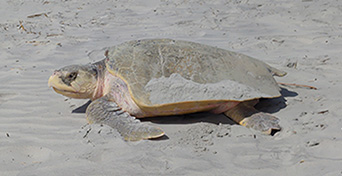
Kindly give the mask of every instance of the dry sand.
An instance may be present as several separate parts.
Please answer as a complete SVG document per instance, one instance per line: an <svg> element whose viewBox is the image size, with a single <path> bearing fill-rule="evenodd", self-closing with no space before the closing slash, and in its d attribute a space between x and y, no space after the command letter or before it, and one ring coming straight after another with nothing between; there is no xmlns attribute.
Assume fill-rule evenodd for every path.
<svg viewBox="0 0 342 176"><path fill-rule="evenodd" d="M342 175L342 98L341 94L342 82L342 62L341 58L342 38L342 0L287 0L275 1L269 0L247 1L191 1L180 0L172 1L164 0L132 1L78 0L53 1L47 0L1 0L0 5L0 62L0 176L67 175L328 175L333 176ZM81 106L87 101L70 99L60 96L47 87L47 80L54 69L70 64L87 63L103 59L103 48L130 40L143 38L169 38L193 41L231 50L255 57L287 72L288 76L276 79L280 82L303 84L317 87L317 90L294 87L285 87L282 91L284 97L260 102L258 106L261 110L272 113L281 119L282 131L274 136L265 136L235 124L222 115L214 115L204 113L173 117L148 119L143 123L152 123L166 130L167 138L135 142L124 142L116 131L104 126L87 124Z"/></svg>

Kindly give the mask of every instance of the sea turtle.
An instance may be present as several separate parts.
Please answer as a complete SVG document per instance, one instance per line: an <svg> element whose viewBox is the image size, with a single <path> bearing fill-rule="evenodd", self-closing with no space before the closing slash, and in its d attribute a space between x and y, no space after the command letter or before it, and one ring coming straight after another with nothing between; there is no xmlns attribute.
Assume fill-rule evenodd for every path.
<svg viewBox="0 0 342 176"><path fill-rule="evenodd" d="M58 93L73 98L91 99L92 101L86 111L87 120L91 123L101 123L109 125L118 131L126 140L134 141L144 139L157 138L164 135L162 129L140 122L137 118L184 114L205 111L209 111L213 113L223 113L239 124L269 134L282 128L278 125L279 119L267 113L260 112L254 108L259 98L272 98L281 96L278 85L272 75L283 76L287 74L260 61L245 55L206 45L192 42L168 39L146 39L126 42L106 49L105 59L92 64L67 66L55 71L47 83Z"/></svg>

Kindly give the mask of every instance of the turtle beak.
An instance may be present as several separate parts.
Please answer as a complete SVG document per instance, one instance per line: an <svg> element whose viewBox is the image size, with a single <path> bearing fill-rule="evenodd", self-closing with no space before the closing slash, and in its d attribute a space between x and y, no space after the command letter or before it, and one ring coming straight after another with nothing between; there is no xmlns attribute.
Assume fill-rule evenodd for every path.
<svg viewBox="0 0 342 176"><path fill-rule="evenodd" d="M50 77L48 81L48 85L49 87L53 87L56 92L56 89L59 90L71 92L76 92L76 91L73 87L69 86L66 85L61 79L61 75L62 75L59 71L55 71Z"/></svg>

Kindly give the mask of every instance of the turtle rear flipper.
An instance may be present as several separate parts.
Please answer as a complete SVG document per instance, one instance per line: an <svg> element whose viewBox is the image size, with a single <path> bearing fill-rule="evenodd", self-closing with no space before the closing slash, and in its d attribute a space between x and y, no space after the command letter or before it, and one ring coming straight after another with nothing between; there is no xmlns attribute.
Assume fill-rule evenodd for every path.
<svg viewBox="0 0 342 176"><path fill-rule="evenodd" d="M281 128L279 125L279 119L276 117L270 114L262 112L260 112L253 107L258 101L252 100L250 101L242 102L233 108L223 113L241 125L256 130L265 134L273 135L277 132L281 130Z"/></svg>
<svg viewBox="0 0 342 176"><path fill-rule="evenodd" d="M98 99L92 102L88 107L86 111L87 120L91 123L101 123L109 126L117 130L123 137L127 141L136 141L146 139L157 138L163 136L164 132L159 128L142 123L137 119L121 109L116 103L112 101L106 96Z"/></svg>

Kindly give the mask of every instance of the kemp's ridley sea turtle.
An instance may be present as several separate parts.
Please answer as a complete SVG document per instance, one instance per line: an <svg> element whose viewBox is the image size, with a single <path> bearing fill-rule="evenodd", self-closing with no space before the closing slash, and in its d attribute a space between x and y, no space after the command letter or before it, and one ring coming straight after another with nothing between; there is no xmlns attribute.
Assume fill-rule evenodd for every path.
<svg viewBox="0 0 342 176"><path fill-rule="evenodd" d="M272 98L281 96L278 85L272 75L283 76L287 74L260 61L245 55L206 45L185 41L165 39L146 39L126 42L108 49L105 54L106 58L93 64L67 66L55 71L49 79L49 84L56 92L69 97L91 99L92 103L88 107L86 111L87 120L91 123L102 123L110 126L118 130L125 140L137 140L155 138L165 135L161 128L139 122L137 118L183 114L205 111L210 111L214 113L223 113L239 124L269 134L280 129L277 118L267 113L260 112L254 108L259 98Z"/></svg>

